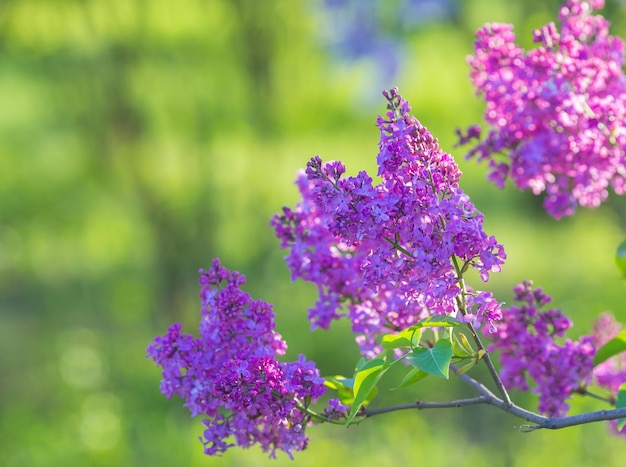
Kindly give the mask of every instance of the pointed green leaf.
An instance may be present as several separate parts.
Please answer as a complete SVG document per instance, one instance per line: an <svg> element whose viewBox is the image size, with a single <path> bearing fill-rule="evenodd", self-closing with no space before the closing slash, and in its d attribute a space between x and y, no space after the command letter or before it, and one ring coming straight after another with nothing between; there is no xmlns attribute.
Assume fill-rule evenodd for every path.
<svg viewBox="0 0 626 467"><path fill-rule="evenodd" d="M616 402L616 408L622 408L626 407L626 382L620 386ZM618 420L618 430L621 430L626 423L626 417L623 417Z"/></svg>
<svg viewBox="0 0 626 467"><path fill-rule="evenodd" d="M331 389L337 390L343 387L348 388L352 388L354 384L354 379L345 377L340 375L330 376L324 378L325 380L324 385Z"/></svg>
<svg viewBox="0 0 626 467"><path fill-rule="evenodd" d="M476 359L472 359L468 361L468 362L461 366L457 368L456 373L458 375L464 374L472 368L477 364L477 360Z"/></svg>
<svg viewBox="0 0 626 467"><path fill-rule="evenodd" d="M381 375L381 369L379 369L365 377L360 387L360 391L356 393L353 401L351 405L350 411L346 421L345 426L348 426L356 416L363 405L373 397L369 395L376 389L376 385L380 379Z"/></svg>
<svg viewBox="0 0 626 467"><path fill-rule="evenodd" d="M430 316L421 320L411 327L417 328L426 327L453 327L460 326L462 323L457 319L451 316L445 315L438 315L434 316Z"/></svg>
<svg viewBox="0 0 626 467"><path fill-rule="evenodd" d="M390 365L382 359L374 359L364 364L360 370L355 374L354 381L354 400L351 406L350 412L345 425L348 426L355 417L363 404L371 400L373 396L372 392L376 390L376 385Z"/></svg>
<svg viewBox="0 0 626 467"><path fill-rule="evenodd" d="M337 396L341 403L347 406L351 406L353 404L354 400L354 394L351 388L342 388L337 390Z"/></svg>
<svg viewBox="0 0 626 467"><path fill-rule="evenodd" d="M352 389L354 384L354 378L346 378L342 376L338 375L337 376L325 377L324 385L329 388L337 391L337 395L342 404L349 406L353 404L354 398L354 394Z"/></svg>
<svg viewBox="0 0 626 467"><path fill-rule="evenodd" d="M606 344L599 348L594 358L594 367L614 356L625 351L626 351L626 329L625 329L612 339L607 342Z"/></svg>
<svg viewBox="0 0 626 467"><path fill-rule="evenodd" d="M615 258L617 266L621 273L623 278L626 279L626 239L618 247L616 253Z"/></svg>
<svg viewBox="0 0 626 467"><path fill-rule="evenodd" d="M378 389L375 385L372 390L371 390L369 394L365 399L361 405L365 407L367 407L371 401L378 393ZM382 377L382 374L379 376Z"/></svg>
<svg viewBox="0 0 626 467"><path fill-rule="evenodd" d="M415 329L411 332L413 332L411 339L412 348L418 346L421 340L422 334L422 328L417 328L419 329Z"/></svg>
<svg viewBox="0 0 626 467"><path fill-rule="evenodd" d="M468 340L466 335L461 333L458 334L461 336L457 336L460 340L460 342L462 345L468 352L475 353L475 352Z"/></svg>
<svg viewBox="0 0 626 467"><path fill-rule="evenodd" d="M355 395L359 394L361 387L366 379L369 375L380 371L386 362L382 359L373 359L365 364L360 370L355 373L354 380L354 384L353 388Z"/></svg>
<svg viewBox="0 0 626 467"><path fill-rule="evenodd" d="M392 349L404 347L413 347L419 344L421 337L421 329L413 329L409 328L395 334L388 334L383 336L381 342L383 349Z"/></svg>
<svg viewBox="0 0 626 467"><path fill-rule="evenodd" d="M460 333L454 333L452 345L454 355L461 358L474 357L476 356L476 352L474 350L471 346L467 338L464 334Z"/></svg>
<svg viewBox="0 0 626 467"><path fill-rule="evenodd" d="M367 362L365 359L366 358L361 357L357 363L356 367L356 371L360 371Z"/></svg>
<svg viewBox="0 0 626 467"><path fill-rule="evenodd" d="M429 375L429 374L417 368L412 368L405 376L402 381L397 387L391 388L391 390L396 390L400 389L405 388L423 379Z"/></svg>
<svg viewBox="0 0 626 467"><path fill-rule="evenodd" d="M381 344L384 349L392 349L404 347L411 347L411 342L410 338L405 337L398 334L387 334L382 337Z"/></svg>
<svg viewBox="0 0 626 467"><path fill-rule="evenodd" d="M452 345L448 339L441 339L431 348L416 348L407 355L406 359L413 365L421 370L433 375L448 379L449 375L449 370L452 354Z"/></svg>

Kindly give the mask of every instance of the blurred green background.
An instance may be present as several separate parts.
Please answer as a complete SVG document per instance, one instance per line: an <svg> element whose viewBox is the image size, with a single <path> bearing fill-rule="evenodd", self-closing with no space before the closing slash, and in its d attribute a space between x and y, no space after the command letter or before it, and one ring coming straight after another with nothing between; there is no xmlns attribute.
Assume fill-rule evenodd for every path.
<svg viewBox="0 0 626 467"><path fill-rule="evenodd" d="M461 184L486 217L486 229L505 245L509 258L503 272L493 276L490 285L501 301L510 301L510 288L525 278L534 278L575 321L572 337L588 332L597 313L610 309L625 323L624 287L612 259L625 227L624 200L613 197L608 205L556 222L543 213L540 200L511 189L501 191L485 182L486 167L464 161L455 143L454 128L480 121L482 108L469 83L465 56L471 53L474 30L486 21L514 22L521 43L530 47L531 31L554 17L559 1L480 0L412 3L446 7L445 14L403 13L401 1L366 2L379 31L368 39L376 51L399 51L396 63L381 62L381 54L341 52L340 1L165 0L0 0L0 462L1 466L226 466L411 465L552 466L621 465L626 455L626 441L610 436L604 423L529 435L514 430L521 421L490 408L388 414L349 429L327 426L310 428L311 445L292 462L284 454L272 462L258 449L232 450L220 459L202 455L200 420L191 419L179 400L166 400L159 392L160 372L144 355L148 342L173 322L182 321L187 332L195 332L198 318L197 271L218 255L225 266L245 272L248 292L275 305L277 327L290 345L288 358L304 352L326 374L350 374L359 354L345 323L310 334L305 312L316 296L310 284L292 283L268 222L273 214L297 201L293 178L312 155L344 161L351 175L362 169L374 172L378 137L374 121L385 110L381 90L397 84L419 119L438 137L443 148L456 156L465 174ZM475 395L463 384L427 380L425 385L377 397L373 407L414 399L444 400ZM609 0L606 15L613 21L613 33L626 38L625 3ZM573 398L573 411L600 410L602 403ZM535 408L534 396L515 393L515 400Z"/></svg>

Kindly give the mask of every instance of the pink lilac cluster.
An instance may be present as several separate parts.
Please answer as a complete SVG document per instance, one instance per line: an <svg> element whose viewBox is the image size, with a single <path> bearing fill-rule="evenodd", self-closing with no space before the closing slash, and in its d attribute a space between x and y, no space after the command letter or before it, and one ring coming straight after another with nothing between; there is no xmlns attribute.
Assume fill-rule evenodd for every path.
<svg viewBox="0 0 626 467"><path fill-rule="evenodd" d="M226 270L216 258L208 271L200 270L200 279L202 308L198 339L181 332L181 324L173 324L164 336L155 338L148 348L148 355L162 370L161 392L169 398L174 394L182 398L193 416L200 415L207 417L203 422L206 428L202 440L207 455L219 455L235 444L245 448L257 443L273 458L280 449L292 457L292 453L305 448L308 441L305 430L310 418L301 408L306 407L325 392L323 381L313 362L307 362L302 355L298 361L286 363L277 361L276 357L285 353L286 344L275 330L274 317L271 305L259 300L254 300L239 288L245 283L245 276Z"/></svg>
<svg viewBox="0 0 626 467"><path fill-rule="evenodd" d="M459 187L460 171L452 156L441 150L436 139L410 112L409 106L395 88L383 93L388 102L388 112L377 120L380 135L377 185L364 170L353 177L344 176L345 168L341 162L323 163L319 156L313 157L297 180L302 199L294 209L286 208L271 220L282 247L291 249L286 259L294 279L299 278L315 283L319 291L319 300L308 313L313 327L327 328L332 320L347 314L363 354L370 359L380 350L375 339L381 334L404 329L424 317L435 314L462 314L476 325L485 323L490 326L501 319L500 305L489 292L462 291L459 274L471 266L477 269L483 281L487 281L490 273L499 271L506 258L503 247L483 231L483 216ZM471 305L465 306L465 297Z"/></svg>
<svg viewBox="0 0 626 467"><path fill-rule="evenodd" d="M596 383L600 386L609 390L614 396L618 393L620 386L626 382L626 351L610 358L596 366L593 370L593 376ZM599 348L604 345L622 331L622 325L615 320L614 316L610 313L602 313L596 322L592 334L594 344ZM620 431L618 429L617 419L609 423L614 432L626 435L626 425Z"/></svg>
<svg viewBox="0 0 626 467"><path fill-rule="evenodd" d="M488 24L478 30L474 56L469 57L472 81L478 93L486 102L485 120L490 126L490 132L469 152L468 157L476 156L478 160L488 160L490 171L488 178L502 188L508 176L519 189L530 189L536 196L545 192L544 207L556 219L573 214L577 206L596 207L607 199L609 186L618 194L626 192L626 78L622 68L624 64L624 47L621 39L609 35L609 23L601 16L592 14L595 9L603 8L604 0L568 0L562 5L559 15L559 28L552 22L534 31L534 41L540 44L538 48L527 51L516 45L512 26L507 24ZM461 144L466 144L473 138L480 138L480 127L472 126L465 135L458 131Z"/></svg>
<svg viewBox="0 0 626 467"><path fill-rule="evenodd" d="M488 350L499 351L501 367L501 378L506 388L529 391L528 377L535 383L534 392L539 395L539 411L551 417L564 416L569 407L566 401L571 394L590 382L595 348L593 339L589 336L583 336L577 341L563 338L565 333L572 325L571 320L558 309L540 310L552 300L539 288L533 289L531 281L525 281L514 288L515 300L522 303L502 310L503 320L496 333L491 335L494 341Z"/></svg>

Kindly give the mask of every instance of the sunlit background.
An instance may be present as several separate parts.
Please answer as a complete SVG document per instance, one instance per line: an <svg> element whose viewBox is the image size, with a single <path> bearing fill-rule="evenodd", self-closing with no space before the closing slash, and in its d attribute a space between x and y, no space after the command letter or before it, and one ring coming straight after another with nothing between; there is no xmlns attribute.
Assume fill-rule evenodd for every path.
<svg viewBox="0 0 626 467"><path fill-rule="evenodd" d="M317 466L321 465L552 466L622 465L626 454L626 440L610 436L604 423L551 432L519 433L520 420L488 407L384 415L348 429L331 426L310 428L311 446L291 461L284 454L272 462L256 447L246 451L233 449L220 459L202 455L200 419L191 419L179 400L167 400L159 392L160 372L144 355L148 342L173 322L182 321L187 332L195 332L198 320L197 271L218 255L226 267L246 273L250 294L274 304L278 329L290 345L288 358L304 352L326 374L350 374L359 355L345 322L328 331L309 332L306 309L314 303L316 289L308 284L292 282L269 223L271 215L296 202L295 174L316 153L326 160L342 159L350 175L364 169L374 172L378 137L374 121L386 109L381 90L397 85L412 105L415 115L438 137L443 148L455 155L465 174L461 184L486 218L486 230L506 246L508 263L489 283L500 300L509 302L514 284L532 277L575 321L572 338L588 332L597 313L610 309L624 323L626 290L613 263L614 250L625 234L625 200L615 197L599 210L580 210L575 217L555 222L542 211L540 199L509 189L501 191L485 182L486 166L462 160L463 152L455 147L454 128L479 122L483 108L470 86L465 58L472 51L473 33L483 22L513 22L521 44L531 48L531 31L555 17L559 0L369 0L267 0L3 0L0 9L0 465L10 467L63 466ZM467 385L430 380L405 391L383 392L372 404L376 407L413 400L447 400L475 395ZM626 3L609 0L605 14L613 21L613 33L626 38ZM607 408L601 403L574 397L572 412ZM534 396L514 393L515 400L535 409Z"/></svg>

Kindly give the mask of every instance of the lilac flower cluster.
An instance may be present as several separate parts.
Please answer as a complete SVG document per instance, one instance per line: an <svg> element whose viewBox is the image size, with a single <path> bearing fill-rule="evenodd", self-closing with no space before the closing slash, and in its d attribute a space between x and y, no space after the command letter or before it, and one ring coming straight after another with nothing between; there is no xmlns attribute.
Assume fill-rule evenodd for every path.
<svg viewBox="0 0 626 467"><path fill-rule="evenodd" d="M226 270L216 258L208 271L200 270L201 299L202 305L199 338L182 333L180 324L172 325L165 336L155 338L148 348L148 355L162 370L161 392L170 398L173 394L183 398L192 415L206 415L204 436L201 440L208 455L221 454L233 445L248 447L257 443L274 458L277 449L284 451L292 458L292 452L304 449L309 441L304 430L311 419L304 409L325 392L323 381L313 362L307 362L302 355L297 362L282 363L275 359L286 351L286 344L275 330L274 317L271 305L259 300L254 300L239 288L245 283L245 276Z"/></svg>
<svg viewBox="0 0 626 467"><path fill-rule="evenodd" d="M609 185L618 195L626 192L626 124L626 78L622 68L624 64L624 47L621 39L608 35L609 23L601 16L593 16L593 11L603 7L604 0L567 0L560 9L559 17L560 33L554 22L534 31L534 40L541 46L526 52L516 44L511 24L487 24L477 32L474 55L468 59L471 69L471 77L478 94L486 100L485 120L491 128L487 136L469 152L468 157L477 156L478 160L487 160L491 171L488 178L502 188L508 176L519 189L530 189L536 195L545 192L544 206L549 214L556 218L573 214L578 204L595 208L607 199ZM459 133L462 144L480 136L480 129L473 125L466 136Z"/></svg>
<svg viewBox="0 0 626 467"><path fill-rule="evenodd" d="M594 367L593 372L594 381L600 386L609 390L615 395L618 393L620 386L626 382L626 353L621 353L614 356ZM617 335L622 329L622 325L616 321L613 315L607 312L600 315L594 326L592 337L597 348L599 348ZM612 431L617 434L626 435L626 425L618 429L618 420L613 420L608 423Z"/></svg>
<svg viewBox="0 0 626 467"><path fill-rule="evenodd" d="M557 343L557 339L562 340L565 333L572 325L571 320L558 309L539 310L552 300L539 288L533 289L530 280L514 287L515 300L522 303L518 306L513 306L503 309L503 322L492 336L494 342L490 347L490 351L499 351L500 361L502 368L500 376L506 387L528 391L529 387L527 377L535 382L534 392L539 395L539 411L551 417L566 415L569 406L566 401L571 394L590 381L595 351L594 340L589 336L582 336L578 342L566 338L562 344Z"/></svg>
<svg viewBox="0 0 626 467"><path fill-rule="evenodd" d="M482 230L483 217L458 185L461 173L453 158L439 148L437 141L421 123L409 114L410 107L395 88L383 93L388 101L388 113L376 121L381 135L377 160L380 183L375 184L369 175L362 171L355 177L344 177L345 167L339 162L323 163L319 156L312 158L296 182L303 197L294 210L286 208L271 220L282 247L291 249L286 259L294 279L302 278L318 285L319 299L308 315L314 327L327 328L332 320L341 317L344 304L363 354L370 358L380 350L375 339L379 334L406 328L421 318L433 314L468 314L471 322L492 324L501 318L500 307L490 293L465 291L460 280L463 272L470 266L478 270L482 279L487 282L490 272L498 272L505 259L504 248ZM472 300L471 310L465 306L465 299Z"/></svg>

